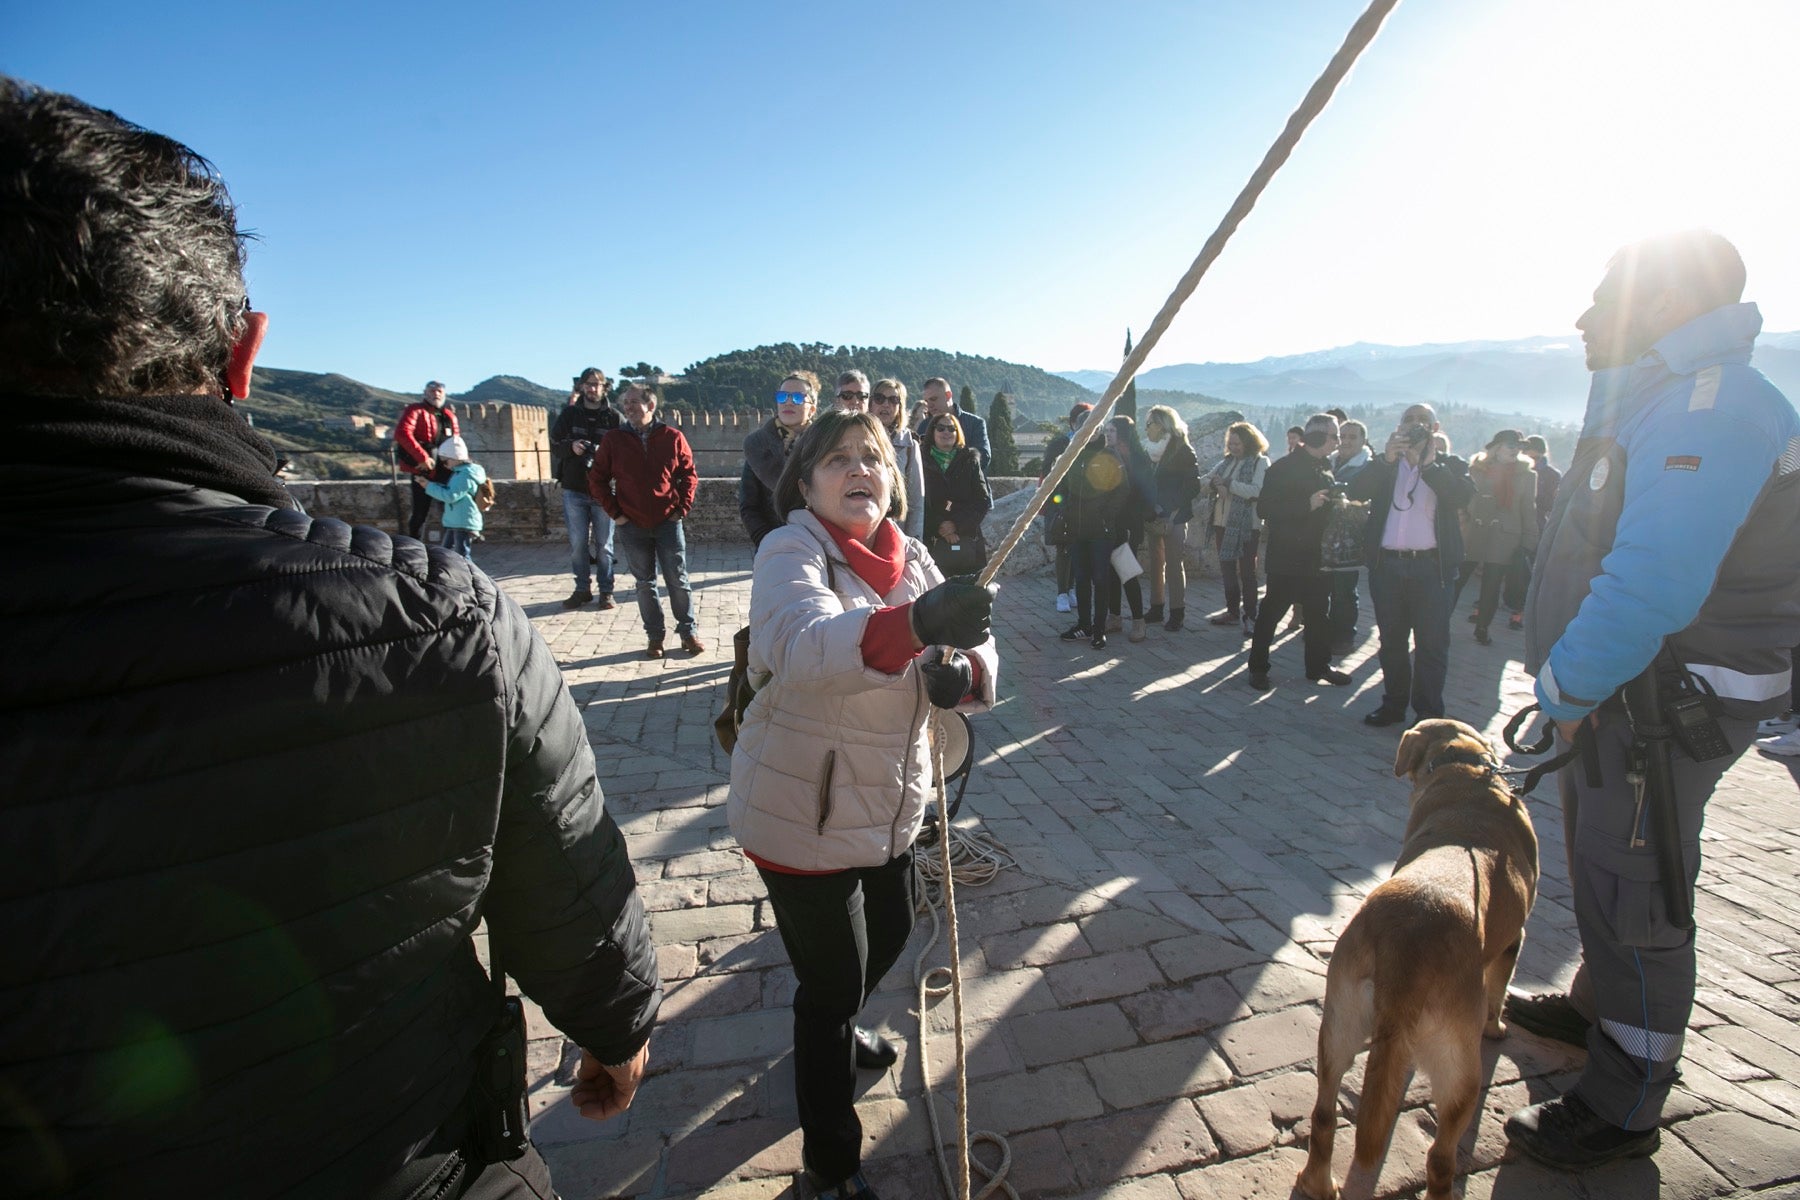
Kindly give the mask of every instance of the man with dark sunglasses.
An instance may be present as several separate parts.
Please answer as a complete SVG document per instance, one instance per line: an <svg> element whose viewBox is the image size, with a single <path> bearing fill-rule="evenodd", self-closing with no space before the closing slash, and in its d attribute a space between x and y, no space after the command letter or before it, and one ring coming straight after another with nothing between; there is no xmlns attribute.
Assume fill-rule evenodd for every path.
<svg viewBox="0 0 1800 1200"><path fill-rule="evenodd" d="M841 374L838 379L836 397L837 406L840 411L859 413L868 411L870 396L870 385L866 374L860 370L852 369Z"/></svg>
<svg viewBox="0 0 1800 1200"><path fill-rule="evenodd" d="M927 418L918 427L918 436L925 446L931 446L930 425L933 420L948 413L954 416L962 428L965 444L976 450L980 458L984 475L989 471L991 460L990 441L985 421L973 413L957 409L954 400L954 390L943 377L935 377L926 381L922 396L928 408Z"/></svg>

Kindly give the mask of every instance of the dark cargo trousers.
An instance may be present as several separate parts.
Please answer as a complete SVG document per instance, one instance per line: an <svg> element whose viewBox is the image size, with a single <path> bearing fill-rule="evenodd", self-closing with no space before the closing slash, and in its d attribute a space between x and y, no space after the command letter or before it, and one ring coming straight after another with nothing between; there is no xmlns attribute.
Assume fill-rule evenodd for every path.
<svg viewBox="0 0 1800 1200"><path fill-rule="evenodd" d="M1569 992L1576 1008L1595 1021L1588 1034L1588 1064L1573 1090L1599 1115L1620 1128L1642 1130L1656 1127L1674 1080L1692 1005L1696 979L1695 930L1679 930L1669 923L1650 824L1627 777L1630 727L1623 713L1607 709L1595 731L1602 781L1599 788L1590 788L1579 760L1559 773L1573 902L1582 948L1582 962ZM1706 805L1722 775L1754 739L1754 721L1720 721L1734 753L1700 765L1675 748L1672 759L1684 864L1690 893L1700 869L1700 837Z"/></svg>

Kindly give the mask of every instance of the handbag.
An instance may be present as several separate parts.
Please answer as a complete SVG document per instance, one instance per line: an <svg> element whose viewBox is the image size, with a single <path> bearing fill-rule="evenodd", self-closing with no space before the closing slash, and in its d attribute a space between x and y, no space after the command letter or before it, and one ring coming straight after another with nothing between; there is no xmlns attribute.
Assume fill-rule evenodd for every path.
<svg viewBox="0 0 1800 1200"><path fill-rule="evenodd" d="M988 550L983 536L978 534L973 537L963 538L956 542L951 542L939 536L934 536L928 543L928 548L939 568L946 577L976 574L987 564Z"/></svg>
<svg viewBox="0 0 1800 1200"><path fill-rule="evenodd" d="M1111 564L1121 584L1126 583L1143 574L1143 569L1129 543L1125 542L1115 547L1110 554Z"/></svg>
<svg viewBox="0 0 1800 1200"><path fill-rule="evenodd" d="M1341 501L1331 504L1321 543L1321 568L1325 570L1353 569L1364 564L1364 542L1368 518L1368 503L1359 501Z"/></svg>

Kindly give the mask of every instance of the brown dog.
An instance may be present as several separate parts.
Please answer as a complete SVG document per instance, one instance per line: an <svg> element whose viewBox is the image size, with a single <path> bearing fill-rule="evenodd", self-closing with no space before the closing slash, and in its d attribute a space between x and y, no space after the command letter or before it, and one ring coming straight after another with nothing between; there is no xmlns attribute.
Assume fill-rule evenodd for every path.
<svg viewBox="0 0 1800 1200"><path fill-rule="evenodd" d="M1339 1191L1331 1171L1338 1087L1360 1049L1372 1043L1356 1118L1355 1163L1372 1168L1392 1134L1409 1068L1415 1061L1430 1079L1438 1129L1427 1158L1428 1197L1449 1197L1456 1167L1456 1148L1475 1111L1481 1084L1481 1038L1504 1035L1500 1015L1535 895L1539 847L1523 801L1497 775L1490 745L1476 730L1456 720L1419 721L1401 740L1393 773L1413 779L1409 822L1394 874L1371 892L1338 941L1329 965L1318 1053L1318 1094L1312 1114L1308 1161L1296 1184L1312 1200L1333 1200Z"/></svg>

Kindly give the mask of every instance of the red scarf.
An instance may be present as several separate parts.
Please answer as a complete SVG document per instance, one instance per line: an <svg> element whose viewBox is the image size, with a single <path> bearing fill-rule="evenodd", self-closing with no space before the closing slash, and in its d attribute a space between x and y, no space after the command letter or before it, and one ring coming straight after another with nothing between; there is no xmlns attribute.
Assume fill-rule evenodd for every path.
<svg viewBox="0 0 1800 1200"><path fill-rule="evenodd" d="M820 518L820 523L832 537L852 571L882 597L886 596L900 583L905 567L905 542L900 530L892 521L884 519L877 528L872 545L868 545L830 522Z"/></svg>

